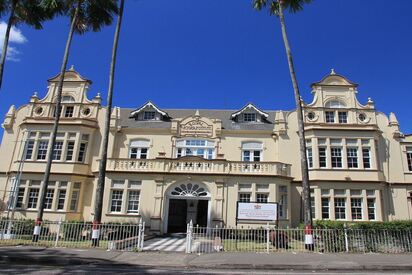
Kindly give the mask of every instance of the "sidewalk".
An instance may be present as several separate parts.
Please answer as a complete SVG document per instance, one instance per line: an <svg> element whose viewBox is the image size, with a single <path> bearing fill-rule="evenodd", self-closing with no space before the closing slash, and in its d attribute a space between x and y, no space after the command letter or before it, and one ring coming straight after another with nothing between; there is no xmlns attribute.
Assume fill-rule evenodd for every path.
<svg viewBox="0 0 412 275"><path fill-rule="evenodd" d="M102 250L83 249L18 247L0 247L0 264L43 265L55 265L60 266L89 264L108 265L119 265L128 266L198 269L251 269L274 270L315 270L372 271L385 270L412 271L412 254L345 254L287 253L270 254L260 253L217 253L197 255L180 253L132 252L110 252Z"/></svg>

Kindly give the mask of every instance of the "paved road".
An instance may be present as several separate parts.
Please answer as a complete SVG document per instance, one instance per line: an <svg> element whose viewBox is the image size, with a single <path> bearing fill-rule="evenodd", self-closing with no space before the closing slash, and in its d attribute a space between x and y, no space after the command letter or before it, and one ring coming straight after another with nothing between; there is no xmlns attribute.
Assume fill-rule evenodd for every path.
<svg viewBox="0 0 412 275"><path fill-rule="evenodd" d="M252 270L216 270L194 269L185 269L177 268L173 269L167 268L169 269L151 267L147 267L113 266L82 265L74 266L39 266L17 265L9 266L11 265L0 265L0 274L23 274L44 275L71 274L111 274L115 273L122 274L231 274L236 275L251 274L256 275L279 274L298 274L302 275L309 274L307 275L320 274L324 275L328 274L333 275L337 274L341 275L374 274L412 274L412 272L401 271L399 272L392 271L388 272L379 272L375 271L367 272L356 272L352 273L340 272L318 271L298 271L288 270L276 271L264 270L266 271L250 269Z"/></svg>

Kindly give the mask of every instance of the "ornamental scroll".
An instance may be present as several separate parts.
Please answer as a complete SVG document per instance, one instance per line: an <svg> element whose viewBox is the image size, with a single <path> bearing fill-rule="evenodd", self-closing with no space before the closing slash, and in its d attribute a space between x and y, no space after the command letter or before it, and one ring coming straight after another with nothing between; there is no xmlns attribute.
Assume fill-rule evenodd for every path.
<svg viewBox="0 0 412 275"><path fill-rule="evenodd" d="M179 131L179 135L182 136L190 136L209 137L213 137L213 125L211 125L207 123L199 118L196 118L191 120L185 121L186 122L180 124Z"/></svg>

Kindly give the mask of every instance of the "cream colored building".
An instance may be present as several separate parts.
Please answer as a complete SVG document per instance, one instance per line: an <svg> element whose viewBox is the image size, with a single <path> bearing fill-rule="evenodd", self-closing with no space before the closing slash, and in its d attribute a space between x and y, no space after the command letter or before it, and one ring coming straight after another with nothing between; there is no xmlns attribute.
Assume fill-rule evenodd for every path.
<svg viewBox="0 0 412 275"><path fill-rule="evenodd" d="M103 221L127 222L144 219L151 232L160 233L185 231L189 219L201 226L235 226L237 201L279 202L279 226L297 226L302 218L300 162L296 111L264 111L250 103L240 110L194 110L162 109L150 101L137 109L115 108L112 113L103 214ZM386 115L377 111L371 99L363 105L356 99L357 85L333 71L319 82L312 84L313 101L305 105L305 122L314 219L354 221L377 221L412 219L412 136L401 134L395 114ZM86 96L91 82L72 69L66 74L63 92L63 106L51 177L45 203L45 220L92 220L105 109L99 95L91 99ZM55 113L53 104L57 88L57 76L50 79L47 93L42 99L35 93L27 104L18 108L10 107L3 124L4 134L0 149L0 200L3 216L7 215L7 204L14 186L17 194L15 217L34 219L39 205L39 198L49 145L49 138ZM239 226L261 226L265 223L242 221Z"/></svg>

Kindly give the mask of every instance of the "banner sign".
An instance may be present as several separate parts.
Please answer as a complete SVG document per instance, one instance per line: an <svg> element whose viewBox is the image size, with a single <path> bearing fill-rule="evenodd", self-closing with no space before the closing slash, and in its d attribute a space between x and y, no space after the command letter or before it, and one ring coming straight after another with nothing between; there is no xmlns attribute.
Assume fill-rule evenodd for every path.
<svg viewBox="0 0 412 275"><path fill-rule="evenodd" d="M248 202L250 203L242 202L238 202L237 209L237 220L246 220L269 221L276 221L278 216L277 214L278 208L278 203L260 203Z"/></svg>

